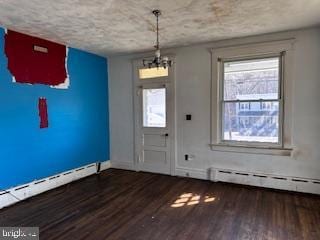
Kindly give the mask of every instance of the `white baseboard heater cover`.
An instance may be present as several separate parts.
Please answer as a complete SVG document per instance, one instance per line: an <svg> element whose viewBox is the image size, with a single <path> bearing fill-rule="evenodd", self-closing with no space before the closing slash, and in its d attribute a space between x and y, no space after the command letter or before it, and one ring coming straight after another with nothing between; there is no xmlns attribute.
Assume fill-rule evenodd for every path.
<svg viewBox="0 0 320 240"><path fill-rule="evenodd" d="M213 181L217 181L234 183L255 186L277 189L293 191L309 193L320 194L320 179L312 179L295 177L274 175L270 174L247 172L226 169L210 168L210 179Z"/></svg>
<svg viewBox="0 0 320 240"><path fill-rule="evenodd" d="M97 167L95 163L84 166L52 176L39 180L34 181L26 184L9 189L5 191L0 191L0 209L9 206L18 202L39 194L44 192L58 187L80 179L91 175L97 173ZM106 161L101 163L101 170L104 170L110 168L110 161Z"/></svg>

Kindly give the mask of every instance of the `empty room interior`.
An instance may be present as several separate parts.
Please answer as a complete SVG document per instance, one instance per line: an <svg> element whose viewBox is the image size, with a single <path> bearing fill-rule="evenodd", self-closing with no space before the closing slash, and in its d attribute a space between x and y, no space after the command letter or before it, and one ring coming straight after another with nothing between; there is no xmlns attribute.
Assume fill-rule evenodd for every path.
<svg viewBox="0 0 320 240"><path fill-rule="evenodd" d="M210 240L320 240L320 0L90 0L1 0L0 8L0 239L91 240Z"/></svg>

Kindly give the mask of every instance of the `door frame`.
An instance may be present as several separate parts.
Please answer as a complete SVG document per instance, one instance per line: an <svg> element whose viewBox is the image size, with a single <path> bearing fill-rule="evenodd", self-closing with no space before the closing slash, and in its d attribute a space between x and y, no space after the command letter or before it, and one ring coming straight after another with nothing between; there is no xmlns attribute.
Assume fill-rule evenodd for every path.
<svg viewBox="0 0 320 240"><path fill-rule="evenodd" d="M168 55L169 58L173 60L174 64L169 69L169 74L168 78L157 78L141 80L139 79L138 68L143 67L142 62L143 58L135 59L132 60L133 82L132 88L133 92L133 117L134 121L133 125L134 131L134 157L133 162L135 171L140 171L139 166L140 159L139 158L141 151L141 143L139 146L138 142L141 141L141 122L141 112L138 112L140 102L139 97L140 99L139 91L141 91L143 83L147 85L156 84L163 84L167 86L169 90L170 98L170 105L167 110L169 114L167 120L169 124L169 130L168 128L170 143L170 175L175 176L177 146L176 121L176 87L175 60L175 55Z"/></svg>

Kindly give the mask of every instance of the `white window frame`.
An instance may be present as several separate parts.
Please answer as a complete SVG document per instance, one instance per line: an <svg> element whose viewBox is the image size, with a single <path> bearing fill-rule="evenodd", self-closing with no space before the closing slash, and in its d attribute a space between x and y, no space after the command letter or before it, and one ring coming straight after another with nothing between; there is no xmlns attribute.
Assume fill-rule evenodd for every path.
<svg viewBox="0 0 320 240"><path fill-rule="evenodd" d="M220 133L219 138L222 144L231 144L237 146L243 146L243 145L247 146L260 147L260 146L265 147L283 147L282 139L282 135L283 129L282 130L283 116L283 66L284 52L282 52L278 54L264 55L259 55L252 57L232 58L224 59L220 58L218 59L219 63L220 70L222 74L220 76L219 82L221 82L220 86L219 103L220 114L221 118L219 120L219 125ZM224 83L225 82L224 75L224 64L228 62L261 59L266 59L269 58L279 58L279 72L278 95L278 99L248 100L224 100ZM248 103L248 106L252 102L257 102L261 103L266 102L279 102L279 115L278 119L280 124L279 123L278 136L278 142L274 143L270 142L246 141L225 140L223 136L224 117L224 104L229 102L230 103ZM245 109L247 109L245 104Z"/></svg>
<svg viewBox="0 0 320 240"><path fill-rule="evenodd" d="M211 97L212 101L211 112L211 149L215 151L224 151L267 154L276 155L283 155L287 156L291 154L292 149L291 144L291 95L292 89L291 72L293 57L293 51L294 39L288 39L290 40L277 41L236 46L217 48L211 49L212 63L212 82ZM223 140L222 136L223 116L223 111L222 107L223 103L223 91L224 73L223 68L225 62L240 60L259 59L269 57L279 57L281 62L279 68L279 94L280 92L279 100L279 142L277 143Z"/></svg>

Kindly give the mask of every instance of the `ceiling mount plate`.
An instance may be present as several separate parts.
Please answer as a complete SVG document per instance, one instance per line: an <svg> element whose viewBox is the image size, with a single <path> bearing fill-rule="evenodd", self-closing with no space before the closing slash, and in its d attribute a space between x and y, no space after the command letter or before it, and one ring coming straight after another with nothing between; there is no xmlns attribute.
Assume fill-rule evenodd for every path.
<svg viewBox="0 0 320 240"><path fill-rule="evenodd" d="M160 16L161 15L161 11L157 9L153 10L152 13L156 16Z"/></svg>

